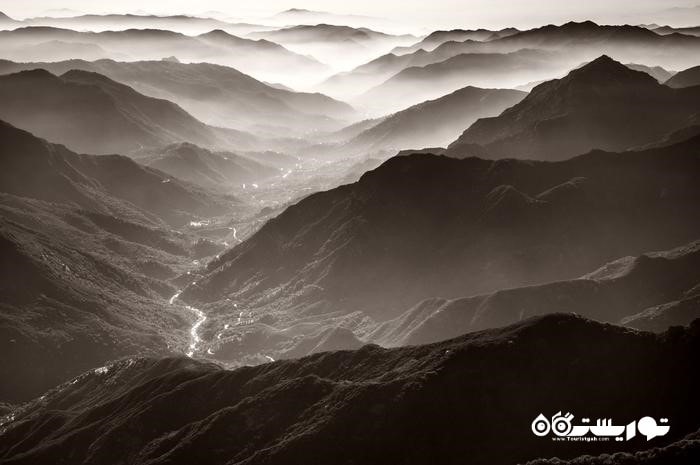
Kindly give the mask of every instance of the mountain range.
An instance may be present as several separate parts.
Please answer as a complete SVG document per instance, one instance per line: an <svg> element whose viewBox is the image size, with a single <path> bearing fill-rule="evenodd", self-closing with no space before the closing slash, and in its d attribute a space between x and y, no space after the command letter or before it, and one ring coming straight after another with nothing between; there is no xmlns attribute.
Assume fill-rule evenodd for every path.
<svg viewBox="0 0 700 465"><path fill-rule="evenodd" d="M213 364L181 358L131 358L86 372L17 410L0 439L0 458L9 465L37 463L68 456L72 464L105 463L183 464L196 462L262 464L333 463L341 459L350 463L462 463L466 456L478 464L509 465L543 457L570 459L592 452L592 444L581 441L564 443L533 435L530 426L539 411L551 416L564 406L575 418L608 416L625 423L638 420L640 414L671 418L671 432L648 443L644 437L595 444L595 453L620 452L634 453L675 443L699 428L696 393L700 386L694 361L700 343L697 324L658 335L637 332L568 315L556 314L523 321L513 326L465 335L442 343L389 350L370 345L354 351L327 352L303 358L226 371Z"/></svg>
<svg viewBox="0 0 700 465"><path fill-rule="evenodd" d="M681 71L666 81L666 85L675 88L679 88L696 86L700 86L700 66L696 66L691 68Z"/></svg>
<svg viewBox="0 0 700 465"><path fill-rule="evenodd" d="M564 78L546 82L535 87L525 99L496 117L481 119L468 128L449 148L454 153L469 152L470 146L478 145L477 154L496 158L509 157L553 160L564 159L595 148L606 150L624 150L656 141L675 131L691 125L700 105L700 88L673 89L661 84L646 73L634 71L605 55L586 65L572 71Z"/></svg>
<svg viewBox="0 0 700 465"><path fill-rule="evenodd" d="M131 29L141 29L154 28L175 31L191 35L204 33L217 29L222 29L233 34L244 35L251 32L265 30L273 27L247 23L233 23L212 18L187 15L176 15L162 16L142 14L79 14L68 12L69 14L61 16L47 16L27 18L19 24L27 26L45 26L67 28L78 30L87 30L97 32Z"/></svg>
<svg viewBox="0 0 700 465"><path fill-rule="evenodd" d="M298 53L312 56L336 69L345 69L356 66L385 53L397 46L412 44L418 39L414 36L408 34L394 35L380 32L364 27L357 28L344 25L320 24L310 25L296 25L282 28L277 30L254 32L247 35L248 38L270 40Z"/></svg>
<svg viewBox="0 0 700 465"><path fill-rule="evenodd" d="M552 25L506 35L488 40L449 40L428 51L420 48L411 53L397 54L390 53L377 58L350 71L342 72L332 76L319 85L318 89L330 95L346 98L354 97L375 87L410 67L426 67L465 54L508 54L525 49L551 52L548 59L549 73L528 79L526 75L521 82L506 85L504 81L498 81L496 85L503 87L522 85L528 82L558 76L581 63L590 61L602 54L610 55L624 62L643 64L650 63L670 69L683 69L696 64L695 56L700 48L700 38L680 35L660 35L643 27L629 26L603 26L587 21L582 23L570 22L559 26ZM494 82L482 84L466 81L460 86L469 85L496 86ZM449 70L449 66L432 68L435 72ZM439 73L434 76L439 81L443 78Z"/></svg>
<svg viewBox="0 0 700 465"><path fill-rule="evenodd" d="M174 56L184 62L207 62L234 67L267 81L288 83L293 85L325 71L326 67L314 59L294 53L277 44L263 40L252 40L238 37L221 30L215 30L196 36L190 36L167 30L153 29L131 29L115 31L93 32L82 32L46 26L30 26L7 31L0 31L0 53L6 58L23 60L15 55L17 49L21 50L25 47L53 41L76 42L83 44L94 44L109 52L109 58L128 61L147 60L156 60L166 57ZM48 53L46 57L32 57L37 61L52 61L53 57ZM298 71L292 76L284 70L291 67Z"/></svg>
<svg viewBox="0 0 700 465"><path fill-rule="evenodd" d="M203 217L207 218L228 212L238 203L234 197L220 195L178 180L160 171L143 166L127 157L119 155L98 156L77 154L60 145L50 143L4 122L0 125L2 136L0 149L4 169L1 175L2 191L13 195L46 201L71 204L87 210L149 224L179 226Z"/></svg>
<svg viewBox="0 0 700 465"><path fill-rule="evenodd" d="M563 308L588 318L615 323L647 331L662 332L673 326L686 326L700 317L700 272L700 242L697 241L668 251L649 253L634 257L625 257L611 262L594 271L576 279L549 283L541 285L499 290L495 293L452 300L433 298L420 303L397 318L379 325L364 338L384 346L418 345L446 340L466 333L509 325L534 316L555 313Z"/></svg>
<svg viewBox="0 0 700 465"><path fill-rule="evenodd" d="M345 148L360 152L368 152L384 150L397 151L402 149L444 146L460 134L464 127L468 127L479 118L496 115L522 100L527 94L519 91L506 89L483 89L469 86L434 100L423 102L383 118L348 141Z"/></svg>
<svg viewBox="0 0 700 465"><path fill-rule="evenodd" d="M266 165L247 157L230 152L214 152L187 142L167 146L146 155L141 154L138 159L139 162L180 179L205 188L225 191L230 190L232 186L239 186L246 183L250 184L259 182L280 174L279 169Z"/></svg>
<svg viewBox="0 0 700 465"><path fill-rule="evenodd" d="M423 300L437 296L453 298L494 292L501 289L576 278L618 257L674 247L698 238L700 223L696 220L694 200L699 193L695 178L698 165L696 137L680 144L639 152L613 153L598 151L556 163L513 160L454 159L426 154L394 157L353 184L309 196L265 224L256 234L209 264L205 276L184 290L183 299L204 304L213 317L211 328L231 317L229 299L260 317L270 313L282 327L300 318L320 318L325 314L357 314L354 329L368 327L369 322L358 323L365 315L378 322L394 318ZM643 212L633 206L643 204ZM626 183L615 181L624 176Z"/></svg>
<svg viewBox="0 0 700 465"><path fill-rule="evenodd" d="M187 336L183 329L188 323L189 315L166 303L175 290L167 280L174 278L190 266L194 239L171 229L193 220L237 210L235 198L217 195L171 178L164 173L140 165L128 158L116 155L95 156L74 154L62 146L49 143L3 122L0 126L0 156L3 168L0 172L0 250L3 278L0 288L0 348L2 355L0 398L13 401L28 400L84 370L118 357L140 353L164 355L186 346Z"/></svg>
<svg viewBox="0 0 700 465"><path fill-rule="evenodd" d="M457 55L444 61L432 64L407 68L399 72L381 84L371 89L355 99L352 102L377 111L397 110L429 99L433 99L467 86L511 88L521 82L527 82L551 75L557 67L556 60L550 53L532 50L521 50L517 52L505 54L478 53Z"/></svg>
<svg viewBox="0 0 700 465"><path fill-rule="evenodd" d="M143 94L175 102L200 120L217 126L238 128L277 138L292 135L305 134L315 129L336 129L343 126L343 122L354 117L355 113L350 106L320 94L302 93L273 87L229 67L205 63L184 63L163 60L153 61L122 62L103 60L92 62L76 60L42 63L18 63L0 60L0 73L9 73L38 68L46 69L55 74L61 74L74 69L95 72L132 87Z"/></svg>
<svg viewBox="0 0 700 465"><path fill-rule="evenodd" d="M499 30L491 30L480 28L482 29L467 30L463 29L443 30L433 32L421 40L410 46L400 47L395 48L391 53L397 55L402 55L408 53L412 53L422 49L426 51L430 51L446 42L463 42L468 40L477 41L486 41L514 34L521 31L515 28L506 28Z"/></svg>
<svg viewBox="0 0 700 465"><path fill-rule="evenodd" d="M171 102L146 96L126 86L97 73L75 70L56 76L43 69L36 69L8 75L0 76L0 96L4 103L0 111L0 117L10 123L53 141L64 144L76 151L98 154L126 153L145 147L159 146L176 142L188 141L208 146L237 146L243 149L250 148L255 138L243 132L217 128L205 125Z"/></svg>

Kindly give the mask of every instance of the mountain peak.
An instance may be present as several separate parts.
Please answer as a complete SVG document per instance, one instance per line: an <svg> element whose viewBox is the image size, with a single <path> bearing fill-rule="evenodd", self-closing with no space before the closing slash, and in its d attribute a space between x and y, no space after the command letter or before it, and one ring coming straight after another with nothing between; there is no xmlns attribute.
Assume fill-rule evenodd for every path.
<svg viewBox="0 0 700 465"><path fill-rule="evenodd" d="M623 80L626 82L634 82L658 85L657 81L646 73L634 70L617 61L606 55L601 56L579 68L572 71L569 74L564 80L594 80L597 86L605 86L619 80Z"/></svg>
<svg viewBox="0 0 700 465"><path fill-rule="evenodd" d="M8 79L29 80L42 80L57 79L57 76L51 73L43 68L36 68L34 69L26 70L11 74L6 76Z"/></svg>
<svg viewBox="0 0 700 465"><path fill-rule="evenodd" d="M600 26L596 23L590 20L586 20L586 21L579 22L571 21L566 23L561 26L564 28L577 28L581 29L588 28L596 28Z"/></svg>

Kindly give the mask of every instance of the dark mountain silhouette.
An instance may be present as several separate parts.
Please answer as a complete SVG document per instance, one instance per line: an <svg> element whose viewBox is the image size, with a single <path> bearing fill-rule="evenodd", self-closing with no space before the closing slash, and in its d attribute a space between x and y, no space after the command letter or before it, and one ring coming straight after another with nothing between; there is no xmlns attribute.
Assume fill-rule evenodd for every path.
<svg viewBox="0 0 700 465"><path fill-rule="evenodd" d="M58 77L41 68L0 77L0 98L4 101L0 111L0 118L52 141L62 143L77 151L101 154L130 152L146 146L155 146L182 141L189 141L208 146L225 146L238 145L242 148L250 147L254 137L238 131L214 128L201 123L172 102L145 96L126 86L97 73L74 70L65 73Z"/></svg>
<svg viewBox="0 0 700 465"><path fill-rule="evenodd" d="M469 332L503 326L538 315L553 313L564 309L592 319L626 325L639 329L661 332L672 326L683 326L700 317L700 241L664 252L646 254L636 257L626 257L607 264L595 271L575 280L560 281L537 286L500 290L492 294L452 300L440 299L429 299L417 305L396 319L382 324L366 338L371 341L390 346L422 344L445 340Z"/></svg>
<svg viewBox="0 0 700 465"><path fill-rule="evenodd" d="M0 60L0 73L10 73L28 69L43 68L57 74L62 74L70 70L77 69L100 73L114 80L130 86L144 94L173 101L202 121L219 126L242 128L253 131L285 135L285 131L294 133L307 132L312 128L337 128L340 121L354 116L354 111L350 106L321 94L301 93L274 88L232 68L206 63L178 63L171 60L160 61L119 62L108 60L92 62L74 60L52 63L16 63Z"/></svg>
<svg viewBox="0 0 700 465"><path fill-rule="evenodd" d="M700 85L700 66L696 66L691 68L681 71L677 73L672 77L666 81L665 85L675 88L680 88L696 86Z"/></svg>
<svg viewBox="0 0 700 465"><path fill-rule="evenodd" d="M434 100L421 103L387 117L377 124L353 137L345 147L363 151L388 150L399 150L409 148L443 146L453 140L455 135L460 133L465 126L469 126L478 119L490 115L496 115L523 99L527 94L519 91L504 89L482 89L474 87L466 87Z"/></svg>
<svg viewBox="0 0 700 465"><path fill-rule="evenodd" d="M643 27L626 25L599 25L591 21L571 22L560 25L549 25L521 32L476 46L485 51L505 53L525 48L535 48L545 50L565 51L569 57L579 57L583 61L602 54L608 54L624 62L648 62L671 69L683 68L697 61L695 57L700 46L700 38L681 34L661 35ZM469 48L474 48L475 44L467 44Z"/></svg>
<svg viewBox="0 0 700 465"><path fill-rule="evenodd" d="M5 53L17 48L53 40L96 44L113 53L112 59L153 60L168 56L175 56L182 61L208 62L235 67L245 72L254 74L262 79L276 81L287 78L315 76L326 70L325 66L312 58L294 53L275 43L238 38L223 31L215 31L213 35L219 39L214 41L212 35L190 36L167 30L153 29L131 29L115 31L93 32L83 32L43 26L17 28L11 31L0 31L0 51ZM295 69L294 75L284 72L291 67ZM52 61L52 56L47 56L39 61Z"/></svg>
<svg viewBox="0 0 700 465"><path fill-rule="evenodd" d="M572 71L564 78L547 82L538 86L522 101L497 117L479 120L464 132L449 148L452 153L468 152L470 144L483 145L490 157L510 157L540 159L563 159L596 148L607 150L622 150L656 141L671 132L689 125L700 104L700 88L672 89L659 83L648 74L632 70L605 55L588 64ZM647 111L653 105L654 111Z"/></svg>
<svg viewBox="0 0 700 465"><path fill-rule="evenodd" d="M357 183L307 197L262 227L256 234L209 265L206 277L184 291L184 299L214 302L229 298L266 313L284 307L283 315L362 311L379 321L393 318L422 300L436 296L451 298L493 292L499 289L575 278L619 257L674 247L698 238L700 224L693 212L700 190L695 178L698 166L697 137L683 143L659 149L619 154L597 151L570 160L554 163L508 160L457 159L421 154L392 158L377 169L364 175ZM227 308L222 302L213 306L225 313Z"/></svg>
<svg viewBox="0 0 700 465"><path fill-rule="evenodd" d="M263 464L316 463L463 463L466 456L475 463L508 465L542 457L571 458L590 453L634 452L667 445L698 429L699 405L696 396L700 383L694 366L699 343L698 325L658 335L635 332L569 315L558 314L528 320L506 328L467 335L438 344L389 350L370 345L355 351L325 352L304 358L227 371L218 366L186 359L130 358L81 375L17 410L12 422L4 424L0 444L0 458L7 464L39 463L69 456L72 464L103 463L185 464L194 462ZM642 436L624 442L560 442L534 436L529 427L538 414L552 415L563 408L575 415L575 422L584 417L610 417L625 423L648 415L671 418L671 432L648 443ZM516 438L505 445L502 438Z"/></svg>
<svg viewBox="0 0 700 465"><path fill-rule="evenodd" d="M0 173L1 192L52 202L69 203L89 210L133 220L178 226L195 219L209 217L229 211L235 199L214 195L210 192L179 181L159 171L145 167L124 156L116 155L103 156L79 155L63 147L38 138L29 133L2 122L0 126L0 151L3 169Z"/></svg>
<svg viewBox="0 0 700 465"><path fill-rule="evenodd" d="M491 54L487 53L461 54L440 62L423 66L416 66L404 69L386 81L357 98L355 102L384 112L400 108L426 100L433 99L469 85L479 87L512 87L519 83L550 75L556 67L554 59L548 53L532 50L522 50L517 52L506 54Z"/></svg>
<svg viewBox="0 0 700 465"><path fill-rule="evenodd" d="M255 183L272 177L281 173L278 169L265 165L246 157L229 152L213 152L190 143L178 143L167 147L138 160L142 163L178 178L206 188L225 190L230 190L233 185L238 186L243 183Z"/></svg>

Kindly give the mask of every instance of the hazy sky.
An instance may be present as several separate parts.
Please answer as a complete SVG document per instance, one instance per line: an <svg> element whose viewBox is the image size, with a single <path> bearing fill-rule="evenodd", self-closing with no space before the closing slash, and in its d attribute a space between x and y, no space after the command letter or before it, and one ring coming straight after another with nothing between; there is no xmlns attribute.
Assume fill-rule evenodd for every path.
<svg viewBox="0 0 700 465"><path fill-rule="evenodd" d="M107 2L98 2L94 0L0 0L0 10L11 16L22 17L44 14L47 10L65 8L94 13L137 11L160 14L180 13L191 14L200 14L208 10L217 10L233 17L244 18L269 15L292 7L343 13L377 16L421 24L427 27L438 26L458 26L471 27L483 25L488 27L512 25L522 27L528 27L551 23L560 23L567 20L593 19L599 22L615 23L622 22L647 22L659 17L659 22L680 21L696 25L700 25L700 7L693 12L687 11L680 14L666 11L675 7L688 7L700 5L700 0L587 0L581 1L559 0L334 0L265 0L247 1L225 0L123 0Z"/></svg>

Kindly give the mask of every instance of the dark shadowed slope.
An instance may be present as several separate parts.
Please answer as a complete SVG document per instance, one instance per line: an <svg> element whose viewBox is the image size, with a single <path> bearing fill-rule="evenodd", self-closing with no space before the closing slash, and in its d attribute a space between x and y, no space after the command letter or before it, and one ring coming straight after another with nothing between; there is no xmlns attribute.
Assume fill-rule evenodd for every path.
<svg viewBox="0 0 700 465"><path fill-rule="evenodd" d="M206 188L229 190L233 187L245 183L256 183L281 173L278 169L265 165L246 157L229 152L214 152L189 143L180 143L166 147L138 160L142 163L178 178Z"/></svg>
<svg viewBox="0 0 700 465"><path fill-rule="evenodd" d="M492 294L453 300L431 299L422 302L396 319L382 324L368 336L367 340L391 346L428 343L448 339L468 332L507 325L533 316L567 310L596 320L624 324L635 328L660 332L672 326L686 325L700 317L700 241L666 252L649 253L636 257L626 257L607 264L601 268L578 279L528 287L502 290Z"/></svg>
<svg viewBox="0 0 700 465"><path fill-rule="evenodd" d="M699 340L698 326L661 335L636 332L567 315L558 314L529 320L506 328L467 335L439 344L388 350L371 345L356 351L322 353L301 359L229 371L187 359L131 359L80 376L16 411L0 437L0 458L8 465L36 463L105 464L255 464L352 463L456 464L465 462L510 465L540 457L570 458L587 453L634 451L668 444L699 428L697 391L700 387L696 369ZM529 426L540 413L550 416L562 409L572 412L575 422L584 417L612 418L623 424L648 415L671 418L671 432L648 443L642 436L623 442L559 442L533 435Z"/></svg>
<svg viewBox="0 0 700 465"><path fill-rule="evenodd" d="M0 193L0 268L3 278L0 284L0 351L2 355L0 366L0 400L15 402L27 400L85 370L122 356L147 353L162 355L186 348L189 314L166 303L175 290L166 280L180 274L190 261L189 239L151 225L64 204L44 202Z"/></svg>
<svg viewBox="0 0 700 465"><path fill-rule="evenodd" d="M145 147L152 147L175 142L188 141L207 146L236 145L247 147L254 138L247 134L231 130L222 130L205 125L171 102L146 96L125 85L115 82L100 74L74 70L58 77L44 70L36 69L0 77L0 94L3 104L0 108L0 118L49 140L65 144L75 151L101 154L110 153L126 153Z"/></svg>
<svg viewBox="0 0 700 465"><path fill-rule="evenodd" d="M387 117L373 127L362 132L348 142L347 148L364 151L383 150L398 150L410 148L445 146L467 127L480 118L492 115L496 115L522 100L527 94L519 91L506 89L484 89L472 87L466 87L435 100L424 102L401 111Z"/></svg>
<svg viewBox="0 0 700 465"><path fill-rule="evenodd" d="M232 68L208 63L182 63L171 61L152 61L120 62L109 60L101 60L94 62L75 60L51 63L17 63L0 60L0 73L10 73L30 69L43 68L59 75L73 69L95 72L132 87L143 94L173 101L202 121L219 126L247 129L258 132L276 133L277 138L291 132L295 134L316 129L337 128L342 120L353 117L354 112L350 106L320 94L300 93L272 87Z"/></svg>
<svg viewBox="0 0 700 465"><path fill-rule="evenodd" d="M699 238L700 222L696 214L700 188L696 179L700 164L697 137L674 146L642 152L612 153L597 151L566 161L553 163L512 160L455 159L422 154L392 158L377 169L364 175L357 183L309 196L266 224L255 235L211 264L205 279L185 291L186 298L211 302L227 298L267 311L283 309L317 314L326 311L363 311L380 320L391 318L422 300L433 296L460 297L511 287L574 278L622 256L674 247Z"/></svg>
<svg viewBox="0 0 700 465"><path fill-rule="evenodd" d="M233 210L236 199L220 196L174 179L157 170L145 167L126 157L118 155L98 156L77 154L60 145L50 143L4 122L0 122L0 187L2 192L46 201L68 203L87 209L124 218L160 224L166 223L177 226L201 217L209 217Z"/></svg>
<svg viewBox="0 0 700 465"><path fill-rule="evenodd" d="M691 68L684 70L676 74L667 81L666 80L666 85L675 88L680 88L696 86L700 85L700 66L696 66Z"/></svg>
<svg viewBox="0 0 700 465"><path fill-rule="evenodd" d="M632 70L605 55L581 68L571 71L566 77L539 85L521 102L496 117L479 120L469 128L449 147L451 152L459 155L470 152L470 144L482 145L490 157L508 157L551 160L562 159L596 148L607 150L622 150L656 141L669 133L687 126L700 107L700 88L672 89L659 83L646 73Z"/></svg>
<svg viewBox="0 0 700 465"><path fill-rule="evenodd" d="M185 272L196 254L193 238L174 232L170 228L198 218L231 211L233 200L211 194L117 155L95 156L76 154L59 145L51 144L5 123L0 123L0 274L0 351L3 355L0 365L0 400L26 400L82 371L118 357L142 353L163 354L183 350L187 343L190 313L166 302L176 289L167 281Z"/></svg>

